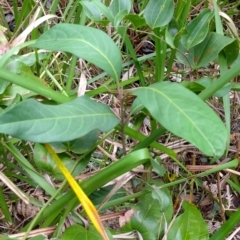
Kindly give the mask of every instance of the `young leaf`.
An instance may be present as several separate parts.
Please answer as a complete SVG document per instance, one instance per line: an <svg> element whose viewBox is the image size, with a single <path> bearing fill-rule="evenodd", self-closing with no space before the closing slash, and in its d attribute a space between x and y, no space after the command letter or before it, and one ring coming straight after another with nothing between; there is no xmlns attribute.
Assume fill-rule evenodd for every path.
<svg viewBox="0 0 240 240"><path fill-rule="evenodd" d="M172 216L173 208L172 204L170 204L168 208L163 212L161 212L161 205L160 205L158 200L152 198L151 193L145 195L140 198L139 197L139 201L134 208L134 214L130 220L123 228L123 230L130 231L136 230L137 231L141 234L142 238L142 239L151 240L162 239L158 236L163 233L164 229L169 222Z"/></svg>
<svg viewBox="0 0 240 240"><path fill-rule="evenodd" d="M147 5L144 11L144 18L145 18L147 23L152 29L165 26L170 22L173 16L174 8L174 1L172 0L150 0Z"/></svg>
<svg viewBox="0 0 240 240"><path fill-rule="evenodd" d="M197 17L188 24L186 28L187 30L187 34L182 36L182 37L181 41L184 47L188 50L193 47L195 46L204 40L206 36L207 36L209 23L214 14L214 13L209 10L211 9L204 9Z"/></svg>
<svg viewBox="0 0 240 240"><path fill-rule="evenodd" d="M202 217L201 214L196 207L189 203L185 201L183 204L184 213L177 218L174 222L168 233L167 238L168 240L177 239L199 240L208 240L209 238L208 228L206 223Z"/></svg>
<svg viewBox="0 0 240 240"><path fill-rule="evenodd" d="M69 52L75 55L80 58L86 59L88 61L93 63L104 70L116 80L118 80L120 75L121 69L122 67L121 54L119 49L108 35L102 31L94 28L72 24L58 24L53 27L47 31L39 37L35 44L31 45L32 47L55 51L64 51Z"/></svg>
<svg viewBox="0 0 240 240"><path fill-rule="evenodd" d="M148 87L141 88L134 90L134 91L142 103L156 120L160 122L165 128L176 135L185 139L196 146L206 155L211 156L221 157L225 150L227 138L227 132L226 128L221 120L209 106L202 101L199 97L189 90L176 83L163 82L154 84Z"/></svg>
<svg viewBox="0 0 240 240"><path fill-rule="evenodd" d="M131 9L132 4L132 0L113 0L109 8L113 16L115 16L120 12L123 10L126 10L127 13L129 13Z"/></svg>
<svg viewBox="0 0 240 240"><path fill-rule="evenodd" d="M83 136L94 129L98 129L103 132L107 132L113 128L118 124L119 120L113 113L108 106L94 101L85 96L83 96L73 100L73 101L58 105L44 105L33 99L29 99L18 104L9 110L0 115L0 132L2 133L9 134L18 138L31 141L44 143L49 142L63 142L72 140Z"/></svg>
<svg viewBox="0 0 240 240"><path fill-rule="evenodd" d="M180 52L176 52L178 53L176 55L179 61L187 65L189 65L194 69L207 65L210 62L217 58L220 51L225 47L233 42L235 40L228 37L215 33L211 33L207 35L207 37L202 42L189 50L189 53L180 42L179 47Z"/></svg>
<svg viewBox="0 0 240 240"><path fill-rule="evenodd" d="M82 0L84 1L80 1L80 4L83 6L84 12L87 16L89 18L94 21L99 21L103 18L101 18L101 13L97 7L96 9L96 7L92 2L86 1Z"/></svg>
<svg viewBox="0 0 240 240"><path fill-rule="evenodd" d="M145 19L140 16L136 14L130 14L132 13L128 14L123 18L130 21L133 25L136 30L138 28L146 25L146 23Z"/></svg>

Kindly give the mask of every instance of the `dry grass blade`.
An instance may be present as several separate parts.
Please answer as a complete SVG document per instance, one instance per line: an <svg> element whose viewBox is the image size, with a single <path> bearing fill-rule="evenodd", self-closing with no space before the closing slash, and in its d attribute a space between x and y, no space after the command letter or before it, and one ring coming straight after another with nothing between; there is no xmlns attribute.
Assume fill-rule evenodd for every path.
<svg viewBox="0 0 240 240"><path fill-rule="evenodd" d="M0 171L0 178L6 185L10 189L21 199L27 204L31 203L30 202L29 198L14 184L11 180Z"/></svg>

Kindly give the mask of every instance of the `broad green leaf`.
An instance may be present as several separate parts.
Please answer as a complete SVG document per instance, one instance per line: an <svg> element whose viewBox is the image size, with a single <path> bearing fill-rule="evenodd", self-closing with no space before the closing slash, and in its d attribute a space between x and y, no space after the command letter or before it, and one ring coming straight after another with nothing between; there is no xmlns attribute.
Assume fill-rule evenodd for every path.
<svg viewBox="0 0 240 240"><path fill-rule="evenodd" d="M83 6L84 12L88 18L89 18L94 21L99 21L103 18L101 18L101 13L97 7L96 9L96 7L93 3L88 1L82 1L84 0L80 1L80 4Z"/></svg>
<svg viewBox="0 0 240 240"><path fill-rule="evenodd" d="M94 240L101 239L101 237L99 233L91 226L87 229L80 225L72 225L62 234L61 239L62 240L80 240L78 239Z"/></svg>
<svg viewBox="0 0 240 240"><path fill-rule="evenodd" d="M227 138L227 131L225 126L223 123L213 110L203 101L199 97L189 90L176 83L163 82L150 85L152 86L141 88L134 90L135 93L142 103L148 110L154 118L162 124L162 126L176 135L188 141L197 147L206 155L210 156L221 157L225 150Z"/></svg>
<svg viewBox="0 0 240 240"><path fill-rule="evenodd" d="M36 144L34 148L34 156L33 156L35 164L40 171L45 172L49 174L58 180L64 180L65 178L52 157L48 152L44 146L40 144ZM72 173L74 177L78 175L84 170L88 163L90 159L90 157L86 157L82 160L81 160ZM75 164L75 160L71 159L71 157L65 154L63 154L59 156L64 164L70 172L74 170L72 169Z"/></svg>
<svg viewBox="0 0 240 240"><path fill-rule="evenodd" d="M160 210L161 212L165 212L172 204L172 199L167 188L159 189L159 187L163 185L163 183L158 181L152 180L151 183L154 184L150 187L147 188L152 190L151 195L152 193L152 198L158 200L160 206Z"/></svg>
<svg viewBox="0 0 240 240"><path fill-rule="evenodd" d="M135 230L139 232L144 240L151 240L162 239L158 237L163 233L164 229L167 225L171 219L173 210L172 204L163 212L161 212L161 207L158 201L158 200L152 198L151 193L150 194L146 194L143 196L139 198L139 201L134 208L134 214L130 220L123 228L123 230L127 231L131 231Z"/></svg>
<svg viewBox="0 0 240 240"><path fill-rule="evenodd" d="M45 105L33 99L26 100L0 115L0 132L7 134L26 140L43 143L58 142L66 142L83 136L94 129L98 129L103 132L106 132L112 129L118 124L119 120L113 113L108 106L94 101L85 96L83 96L73 100L73 101L58 105Z"/></svg>
<svg viewBox="0 0 240 240"><path fill-rule="evenodd" d="M90 150L96 143L97 140L99 136L99 130L95 129L91 131L84 136L83 137L67 142L63 142L65 143L59 142L51 143L51 145L54 149L56 153L61 153L67 151L71 151L78 154L83 154Z"/></svg>
<svg viewBox="0 0 240 240"><path fill-rule="evenodd" d="M132 0L113 0L109 8L113 16L115 16L121 12L122 10L126 10L127 13L129 13L131 9L132 5Z"/></svg>
<svg viewBox="0 0 240 240"><path fill-rule="evenodd" d="M96 8L102 13L103 13L108 20L109 21L113 23L114 21L114 16L112 14L110 10L105 4L98 0L91 0L91 4L92 2Z"/></svg>
<svg viewBox="0 0 240 240"><path fill-rule="evenodd" d="M187 51L180 42L179 47L180 52L179 53L178 51L176 55L179 61L187 65L189 65L194 69L207 65L210 62L217 58L220 51L225 47L230 44L234 41L234 39L215 33L211 33L207 35L207 37L201 43L192 48L188 51Z"/></svg>
<svg viewBox="0 0 240 240"><path fill-rule="evenodd" d="M137 98L133 101L133 104L131 106L131 114L135 114L143 109L144 107L140 100Z"/></svg>
<svg viewBox="0 0 240 240"><path fill-rule="evenodd" d="M122 66L121 55L120 51L113 41L107 34L100 30L94 28L72 24L58 24L53 27L49 30L42 34L37 40L35 44L31 45L32 47L45 49L55 51L62 51L69 52L94 64L101 68L114 78L116 80L120 79L119 78Z"/></svg>
<svg viewBox="0 0 240 240"><path fill-rule="evenodd" d="M130 14L132 13L128 14L123 18L130 21L133 25L136 30L138 28L146 25L146 23L145 19L140 16L136 14Z"/></svg>
<svg viewBox="0 0 240 240"><path fill-rule="evenodd" d="M127 14L128 13L127 10L122 10L115 16L114 21L114 27L117 29L119 25L124 18Z"/></svg>
<svg viewBox="0 0 240 240"><path fill-rule="evenodd" d="M17 74L21 74L24 76L31 76L31 79L37 79L38 81L40 80L36 77L34 75L31 70L30 66L31 66L36 62L36 58L35 53L34 54L30 54L19 56L12 56L7 62L5 68L10 71ZM11 82L5 81L1 79L0 84L0 94L2 94L10 83ZM38 55L40 61L46 57L46 54L41 54L43 53L39 54ZM2 57L3 56L0 56L0 61ZM10 97L9 95L8 98Z"/></svg>
<svg viewBox="0 0 240 240"><path fill-rule="evenodd" d="M208 240L209 238L209 234L207 225L198 209L193 205L185 201L184 200L183 205L184 213L179 216L174 222L169 231L167 237L168 240L178 239L179 240Z"/></svg>
<svg viewBox="0 0 240 240"><path fill-rule="evenodd" d="M211 9L204 9L200 14L186 26L187 34L182 36L182 37L181 41L184 47L188 50L203 41L207 35L208 31L208 27L211 19L213 17L214 13L209 10Z"/></svg>
<svg viewBox="0 0 240 240"><path fill-rule="evenodd" d="M144 17L147 23L152 29L165 26L170 22L173 16L174 8L174 1L172 0L150 0L147 5L144 11Z"/></svg>
<svg viewBox="0 0 240 240"><path fill-rule="evenodd" d="M237 39L235 39L232 43L226 46L223 50L226 57L227 62L228 66L231 66L238 57L239 55L239 43Z"/></svg>

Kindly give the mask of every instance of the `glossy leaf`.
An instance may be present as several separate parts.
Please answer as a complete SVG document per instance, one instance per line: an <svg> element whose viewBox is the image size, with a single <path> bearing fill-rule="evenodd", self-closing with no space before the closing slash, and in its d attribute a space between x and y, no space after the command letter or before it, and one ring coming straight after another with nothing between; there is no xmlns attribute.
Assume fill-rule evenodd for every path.
<svg viewBox="0 0 240 240"><path fill-rule="evenodd" d="M174 8L174 1L172 0L150 0L147 5L144 11L144 17L147 23L152 29L165 26L170 22L173 16Z"/></svg>
<svg viewBox="0 0 240 240"><path fill-rule="evenodd" d="M209 238L209 234L207 225L198 209L193 205L185 201L183 204L184 213L177 217L170 229L168 233L167 238L168 240L177 239L182 240L180 239L189 240L208 240Z"/></svg>
<svg viewBox="0 0 240 240"><path fill-rule="evenodd" d="M26 140L43 143L50 142L63 142L72 140L83 136L94 129L98 129L103 132L107 132L113 128L118 124L119 120L113 113L108 106L94 101L85 96L82 96L70 102L54 106L42 104L33 99L29 99L18 104L9 110L0 115L0 132L7 134Z"/></svg>
<svg viewBox="0 0 240 240"><path fill-rule="evenodd" d="M189 65L194 69L207 65L210 62L217 58L220 51L225 47L233 42L234 40L228 37L215 33L211 33L207 35L207 37L201 43L192 48L188 51L184 48L182 44L179 45L179 50L181 51L176 53L176 55L179 61L187 65Z"/></svg>
<svg viewBox="0 0 240 240"><path fill-rule="evenodd" d="M200 14L186 26L187 34L182 36L182 37L181 41L184 47L188 50L203 41L207 35L208 31L209 22L213 16L213 12L210 11L210 9L204 9Z"/></svg>
<svg viewBox="0 0 240 240"><path fill-rule="evenodd" d="M206 155L211 156L221 157L225 150L227 138L227 131L225 126L215 112L196 95L189 90L176 83L163 82L161 83L157 83L147 87L134 90L137 96L145 107L146 107L153 117L163 125L162 126L176 135L185 139L196 146Z"/></svg>
<svg viewBox="0 0 240 240"><path fill-rule="evenodd" d="M35 44L32 45L32 47L45 49L55 51L62 51L69 52L94 64L101 68L109 74L116 80L120 79L119 78L122 66L121 58L121 54L119 49L108 35L102 31L94 28L72 24L58 24L53 27L40 36Z"/></svg>
<svg viewBox="0 0 240 240"><path fill-rule="evenodd" d="M151 194L147 194L139 198L139 201L134 208L134 214L130 221L126 223L126 224L123 228L123 230L127 231L131 231L135 230L139 232L141 234L142 238L142 239L151 240L161 239L158 235L162 234L167 223L171 220L173 209L172 205L168 205L170 206L163 212L161 212L161 206L158 201L158 200L152 198Z"/></svg>

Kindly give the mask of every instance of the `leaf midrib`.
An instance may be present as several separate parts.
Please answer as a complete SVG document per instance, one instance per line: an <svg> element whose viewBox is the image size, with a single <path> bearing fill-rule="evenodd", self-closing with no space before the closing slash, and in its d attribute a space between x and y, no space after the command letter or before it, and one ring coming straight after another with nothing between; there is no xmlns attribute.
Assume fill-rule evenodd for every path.
<svg viewBox="0 0 240 240"><path fill-rule="evenodd" d="M201 136L202 135L203 138L207 141L208 145L212 148L213 152L214 153L215 153L214 148L210 141L206 138L205 134L203 134L203 133L191 119L186 113L185 115L185 112L180 108L166 95L162 92L154 88L149 87L144 89L149 89L153 90L153 91L158 93L167 99L169 102L171 104L178 110L182 113L182 115L186 117L186 119L190 121L198 132L199 132Z"/></svg>

